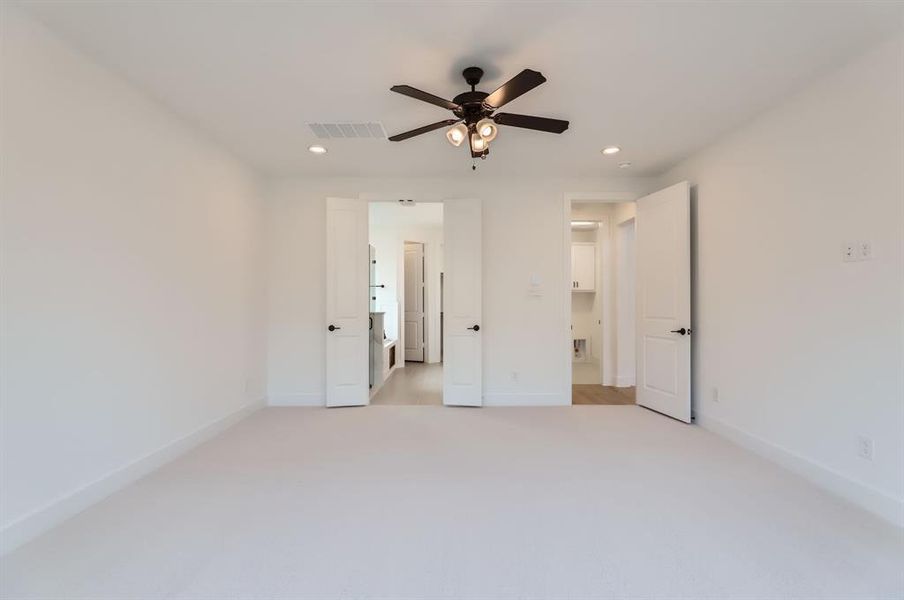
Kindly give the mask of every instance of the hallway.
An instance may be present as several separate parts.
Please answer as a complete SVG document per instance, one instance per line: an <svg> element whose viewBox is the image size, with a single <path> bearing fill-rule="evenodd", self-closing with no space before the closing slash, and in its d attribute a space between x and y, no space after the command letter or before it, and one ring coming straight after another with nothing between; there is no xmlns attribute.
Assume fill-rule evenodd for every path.
<svg viewBox="0 0 904 600"><path fill-rule="evenodd" d="M429 363L407 362L404 367L396 370L384 385L371 400L371 405L442 405L442 377L443 367L442 363Z"/></svg>

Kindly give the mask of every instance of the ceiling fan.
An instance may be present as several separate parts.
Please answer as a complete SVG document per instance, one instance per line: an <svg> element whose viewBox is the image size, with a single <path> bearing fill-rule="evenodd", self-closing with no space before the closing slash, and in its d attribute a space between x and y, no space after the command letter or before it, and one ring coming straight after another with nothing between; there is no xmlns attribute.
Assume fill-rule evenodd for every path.
<svg viewBox="0 0 904 600"><path fill-rule="evenodd" d="M395 85L390 90L452 111L455 117L389 137L389 141L398 142L448 126L446 133L447 140L457 148L468 138L472 158L486 158L489 152L489 144L498 134L498 124L560 134L568 128L569 121L509 113L495 113L497 109L543 83L547 80L540 72L528 69L524 70L491 93L477 91L476 87L484 73L481 68L471 66L461 73L471 89L456 96L450 101L407 85Z"/></svg>

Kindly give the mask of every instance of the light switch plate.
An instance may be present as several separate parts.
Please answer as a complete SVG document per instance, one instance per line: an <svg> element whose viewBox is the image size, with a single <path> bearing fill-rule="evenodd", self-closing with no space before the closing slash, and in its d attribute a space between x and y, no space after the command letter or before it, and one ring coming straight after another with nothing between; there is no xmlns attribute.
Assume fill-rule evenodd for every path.
<svg viewBox="0 0 904 600"><path fill-rule="evenodd" d="M858 246L855 242L847 242L842 245L842 258L843 262L853 262L857 260Z"/></svg>

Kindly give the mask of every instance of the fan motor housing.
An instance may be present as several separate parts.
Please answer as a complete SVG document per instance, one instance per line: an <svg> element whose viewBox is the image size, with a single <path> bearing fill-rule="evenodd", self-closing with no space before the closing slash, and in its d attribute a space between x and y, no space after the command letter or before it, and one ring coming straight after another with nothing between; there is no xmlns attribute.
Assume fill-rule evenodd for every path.
<svg viewBox="0 0 904 600"><path fill-rule="evenodd" d="M484 108L483 101L489 94L485 92L477 91L470 91L457 95L453 100L454 103L459 105L459 108L453 111L456 116L464 119L469 124L474 123L489 114Z"/></svg>

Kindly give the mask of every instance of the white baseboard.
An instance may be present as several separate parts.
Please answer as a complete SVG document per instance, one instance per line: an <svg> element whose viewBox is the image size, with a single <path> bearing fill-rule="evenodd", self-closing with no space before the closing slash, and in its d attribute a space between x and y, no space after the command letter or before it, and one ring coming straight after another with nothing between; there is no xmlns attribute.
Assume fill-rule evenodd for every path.
<svg viewBox="0 0 904 600"><path fill-rule="evenodd" d="M635 376L616 376L615 387L630 387L635 386Z"/></svg>
<svg viewBox="0 0 904 600"><path fill-rule="evenodd" d="M563 398L561 394L551 393L485 393L483 397L483 406L559 406L571 404L571 397Z"/></svg>
<svg viewBox="0 0 904 600"><path fill-rule="evenodd" d="M199 428L187 435L174 441L59 497L5 525L0 532L0 556L7 553L50 529L176 458L182 454L217 435L258 409L265 405L263 400L247 405L236 411Z"/></svg>
<svg viewBox="0 0 904 600"><path fill-rule="evenodd" d="M904 527L904 501L866 484L850 478L833 469L759 437L743 431L720 420L697 414L694 421L705 429L722 436L755 453L774 462L838 496L900 527Z"/></svg>
<svg viewBox="0 0 904 600"><path fill-rule="evenodd" d="M296 393L292 394L276 394L268 396L266 404L273 407L290 407L294 406L307 407L320 407L325 406L325 397L323 393Z"/></svg>

